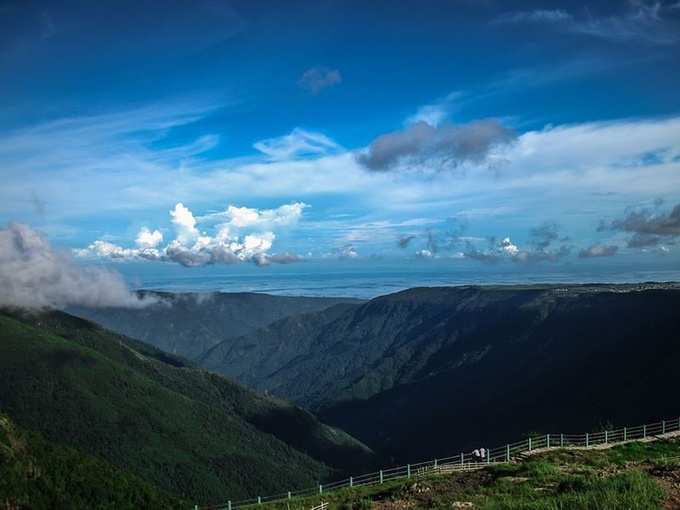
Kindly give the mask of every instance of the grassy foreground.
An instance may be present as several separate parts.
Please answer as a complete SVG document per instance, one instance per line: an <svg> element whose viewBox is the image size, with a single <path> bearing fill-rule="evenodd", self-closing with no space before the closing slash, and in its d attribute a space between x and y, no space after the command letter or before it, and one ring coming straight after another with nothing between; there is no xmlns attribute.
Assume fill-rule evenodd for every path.
<svg viewBox="0 0 680 510"><path fill-rule="evenodd" d="M606 450L557 450L534 456L523 462L494 466L475 472L435 475L424 478L396 481L370 487L347 489L328 493L322 497L313 497L268 504L266 510L308 510L322 501L329 503L329 510L387 510L465 508L489 510L617 510L621 509L636 510L680 508L680 440L665 440L648 443L630 443Z"/></svg>

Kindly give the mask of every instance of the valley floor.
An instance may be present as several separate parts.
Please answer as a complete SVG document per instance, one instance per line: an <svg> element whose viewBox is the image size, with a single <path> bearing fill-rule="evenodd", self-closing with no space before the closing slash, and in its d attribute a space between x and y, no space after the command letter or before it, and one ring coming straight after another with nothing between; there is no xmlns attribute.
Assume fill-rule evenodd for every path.
<svg viewBox="0 0 680 510"><path fill-rule="evenodd" d="M484 510L613 510L624 509L635 510L680 509L680 439L672 438L653 442L633 442L602 450L563 449L534 454L522 462L491 466L478 471L432 476L406 481L402 480L371 487L343 490L319 497L301 499L266 505L268 510L307 510L322 503L328 503L328 510L400 510L465 508Z"/></svg>

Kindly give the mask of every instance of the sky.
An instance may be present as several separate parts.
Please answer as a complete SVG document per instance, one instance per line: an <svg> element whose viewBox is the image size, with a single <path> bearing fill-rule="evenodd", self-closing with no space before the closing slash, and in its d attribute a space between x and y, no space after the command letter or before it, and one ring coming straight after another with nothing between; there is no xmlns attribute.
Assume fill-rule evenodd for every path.
<svg viewBox="0 0 680 510"><path fill-rule="evenodd" d="M5 238L5 284L11 263L45 260L42 248L69 264L121 267L139 277L169 266L178 274L213 270L218 273L304 267L313 272L337 266L451 269L541 274L548 269L577 273L579 267L679 268L680 251L680 1L528 2L455 0L427 2L107 1L0 1L0 226L0 249Z"/></svg>

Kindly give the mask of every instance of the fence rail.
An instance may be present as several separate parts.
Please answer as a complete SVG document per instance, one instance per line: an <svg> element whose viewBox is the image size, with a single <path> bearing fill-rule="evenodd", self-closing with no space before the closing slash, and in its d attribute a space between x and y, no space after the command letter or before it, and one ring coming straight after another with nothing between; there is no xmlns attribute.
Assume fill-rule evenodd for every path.
<svg viewBox="0 0 680 510"><path fill-rule="evenodd" d="M381 484L392 480L414 478L432 474L481 469L490 465L510 462L519 455L547 449L572 447L591 448L662 435L673 432L680 432L680 417L655 423L610 430L580 434L556 434L534 435L520 441L491 449L485 449L483 458L473 452L462 452L458 455L390 468L319 485L315 487L284 493L213 505L199 507L195 506L195 510L233 510L301 497L320 495L343 488L366 486Z"/></svg>

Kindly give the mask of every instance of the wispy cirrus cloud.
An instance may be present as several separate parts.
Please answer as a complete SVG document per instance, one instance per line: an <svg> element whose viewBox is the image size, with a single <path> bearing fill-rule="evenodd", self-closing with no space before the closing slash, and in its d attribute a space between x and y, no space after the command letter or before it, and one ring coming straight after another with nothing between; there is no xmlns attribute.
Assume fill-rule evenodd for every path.
<svg viewBox="0 0 680 510"><path fill-rule="evenodd" d="M437 127L450 116L455 109L456 102L464 97L463 93L458 91L454 91L441 98L431 103L419 107L415 113L407 118L405 124L408 125L416 124L420 122L424 122L431 126Z"/></svg>
<svg viewBox="0 0 680 510"><path fill-rule="evenodd" d="M628 2L620 12L614 14L597 16L587 11L580 16L562 9L540 9L529 11L508 12L494 19L494 24L541 24L573 33L619 42L639 42L657 45L671 45L680 41L679 29L680 25L673 14L677 7L676 3L656 1L652 2L638 0Z"/></svg>
<svg viewBox="0 0 680 510"><path fill-rule="evenodd" d="M502 24L507 23L556 23L573 20L573 16L566 11L561 9L539 9L531 11L506 12L494 20L494 23Z"/></svg>
<svg viewBox="0 0 680 510"><path fill-rule="evenodd" d="M342 149L337 143L328 137L320 133L308 131L300 128L295 128L289 134L279 137L262 140L255 143L254 148L268 157L271 161L276 161L296 159L306 157L318 157L341 151Z"/></svg>

